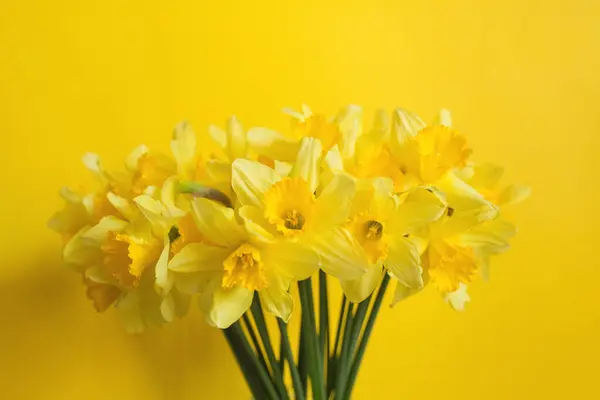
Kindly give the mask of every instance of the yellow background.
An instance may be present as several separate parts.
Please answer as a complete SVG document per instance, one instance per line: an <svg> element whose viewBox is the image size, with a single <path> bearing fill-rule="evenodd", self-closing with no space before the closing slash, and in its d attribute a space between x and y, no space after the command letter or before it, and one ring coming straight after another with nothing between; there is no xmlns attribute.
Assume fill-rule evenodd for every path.
<svg viewBox="0 0 600 400"><path fill-rule="evenodd" d="M600 3L594 0L416 1L271 2L2 0L0 4L0 176L1 267L0 271L0 390L4 399L150 399L247 398L247 391L219 331L204 327L198 315L140 336L125 335L113 313L97 315L87 301L77 276L60 267L59 238L45 227L46 220L62 204L56 192L63 185L75 186L89 178L79 160L84 151L96 151L114 165L139 142L166 151L172 126L181 119L189 119L199 132L235 112L247 126L264 124L281 129L288 121L278 111L284 106L299 106L303 101L329 114L345 103L363 104L367 110L401 105L431 119L440 106L453 110L456 126L469 136L475 159L499 162L507 167L507 179L532 185L534 196L510 214L521 228L511 252L495 260L492 282L474 284L466 313L455 313L431 290L381 314L358 384L356 398L449 399L599 399L598 372L600 321L598 239L600 115Z"/></svg>

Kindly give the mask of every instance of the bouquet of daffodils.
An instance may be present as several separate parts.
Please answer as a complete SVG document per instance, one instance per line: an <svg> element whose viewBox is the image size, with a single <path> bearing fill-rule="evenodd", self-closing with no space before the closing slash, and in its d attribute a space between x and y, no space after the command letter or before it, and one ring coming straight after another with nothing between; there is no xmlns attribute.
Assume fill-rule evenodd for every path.
<svg viewBox="0 0 600 400"><path fill-rule="evenodd" d="M292 120L290 131L280 133L260 126L246 131L235 117L229 119L225 130L211 125L207 133L197 136L186 122L176 126L170 145L172 157L139 146L127 157L123 171L105 170L97 155L85 154L83 161L99 183L92 191L61 190L66 206L52 217L49 226L63 236L63 261L81 276L89 299L100 313L114 306L128 331L137 332L184 316L194 298L208 323L223 330L254 399L349 399L387 286L394 283L393 305L428 286L434 286L454 309L461 310L468 299L467 286L479 273L487 277L490 256L505 251L516 228L502 218L501 207L527 198L530 189L517 185L499 186L503 170L495 165L472 163L465 138L451 127L450 114L444 110L430 126L410 111L395 109L390 116L379 110L370 129L363 127L361 107L347 106L331 119L303 107L301 112L286 110ZM340 283L343 293L338 323L330 328L328 278ZM298 348L292 348L286 326L295 308L301 317ZM279 343L274 347L267 325L267 314L277 320ZM299 308L290 293L298 288Z"/></svg>

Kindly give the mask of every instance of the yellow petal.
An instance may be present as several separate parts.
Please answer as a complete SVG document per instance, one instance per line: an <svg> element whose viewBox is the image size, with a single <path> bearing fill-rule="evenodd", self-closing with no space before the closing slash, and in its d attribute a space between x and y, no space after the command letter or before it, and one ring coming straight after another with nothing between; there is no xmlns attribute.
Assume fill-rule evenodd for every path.
<svg viewBox="0 0 600 400"><path fill-rule="evenodd" d="M306 238L306 244L312 246L321 258L321 269L327 273L339 279L355 279L367 272L369 265L367 258L361 246L348 230L338 227L312 235Z"/></svg>
<svg viewBox="0 0 600 400"><path fill-rule="evenodd" d="M426 224L440 218L446 211L446 205L442 197L437 191L430 189L429 190L422 187L418 187L405 192L400 198L401 203L397 208L390 222L389 230L397 234L404 235L422 227Z"/></svg>
<svg viewBox="0 0 600 400"><path fill-rule="evenodd" d="M226 329L239 319L249 308L253 299L253 292L241 286L236 286L230 289L223 289L219 284L215 284L214 289L202 294L199 301L200 307L204 314L208 324L222 329Z"/></svg>
<svg viewBox="0 0 600 400"><path fill-rule="evenodd" d="M527 186L514 184L516 185L511 185L504 189L500 194L498 200L498 205L506 205L519 203L523 201L529 197L531 193L531 188Z"/></svg>
<svg viewBox="0 0 600 400"><path fill-rule="evenodd" d="M334 121L338 126L342 134L340 146L342 150L342 155L346 158L351 158L354 154L357 140L362 134L362 107L351 105L341 109Z"/></svg>
<svg viewBox="0 0 600 400"><path fill-rule="evenodd" d="M179 174L187 179L191 179L195 175L196 149L196 136L189 123L183 121L175 127L170 145L172 153L176 161Z"/></svg>
<svg viewBox="0 0 600 400"><path fill-rule="evenodd" d="M253 128L248 131L247 135L248 145L258 154L282 161L293 161L295 158L299 148L299 142L295 139L289 138L275 131L264 128Z"/></svg>
<svg viewBox="0 0 600 400"><path fill-rule="evenodd" d="M275 236L278 234L276 229L265 217L263 209L253 206L242 206L237 212L242 219L247 232L257 241L269 243L275 240Z"/></svg>
<svg viewBox="0 0 600 400"><path fill-rule="evenodd" d="M236 159L232 165L232 186L239 200L242 205L252 205L262 207L264 194L275 183L282 178L274 170L269 167L257 162L244 159Z"/></svg>
<svg viewBox="0 0 600 400"><path fill-rule="evenodd" d="M183 273L202 272L223 271L223 262L231 252L231 250L214 246L210 246L200 243L190 243L172 258L168 265L169 270Z"/></svg>
<svg viewBox="0 0 600 400"><path fill-rule="evenodd" d="M434 124L437 124L442 125L448 127L452 127L452 119L450 111L446 109L441 109L438 115L434 121Z"/></svg>
<svg viewBox="0 0 600 400"><path fill-rule="evenodd" d="M300 243L288 241L282 241L275 244L264 247L261 252L262 260L267 270L276 270L290 278L301 280L308 278L318 270L319 266L319 258L316 252L310 247Z"/></svg>
<svg viewBox="0 0 600 400"><path fill-rule="evenodd" d="M237 246L243 237L243 233L235 218L234 210L214 201L203 198L192 199L192 210L195 222L200 233L212 243L223 246L230 247Z"/></svg>
<svg viewBox="0 0 600 400"><path fill-rule="evenodd" d="M342 225L347 221L351 208L355 190L355 184L353 179L349 176L344 174L335 175L316 200L315 222L317 223L310 228L314 230L319 230L331 227L337 225Z"/></svg>
<svg viewBox="0 0 600 400"><path fill-rule="evenodd" d="M435 186L445 194L447 205L455 210L471 210L489 206L490 202L485 199L484 196L471 186L459 178L452 172L445 173L436 183Z"/></svg>
<svg viewBox="0 0 600 400"><path fill-rule="evenodd" d="M449 293L444 294L445 301L449 303L454 310L459 311L463 311L466 302L470 301L470 297L467 292L467 285L460 283L459 287L456 291Z"/></svg>
<svg viewBox="0 0 600 400"><path fill-rule="evenodd" d="M230 160L234 160L238 158L242 158L246 156L246 135L241 124L235 116L231 116L227 122L227 138L229 154Z"/></svg>
<svg viewBox="0 0 600 400"><path fill-rule="evenodd" d="M310 137L304 137L300 144L300 148L295 162L290 173L289 177L300 177L308 183L311 193L314 193L319 183L320 163L322 148L321 142L317 139Z"/></svg>
<svg viewBox="0 0 600 400"><path fill-rule="evenodd" d="M269 282L266 288L262 289L259 293L261 301L267 311L282 319L287 323L291 316L293 309L293 300L291 295L288 290L289 286L289 282L276 275L269 277Z"/></svg>
<svg viewBox="0 0 600 400"><path fill-rule="evenodd" d="M155 267L155 271L156 285L160 288L165 292L169 292L174 284L173 278L168 269L169 258L170 248L168 235L165 238L163 251L161 253Z"/></svg>
<svg viewBox="0 0 600 400"><path fill-rule="evenodd" d="M406 286L410 288L418 289L423 287L422 270L420 266L420 259L418 250L407 238L399 237L391 241L388 245L388 256L384 263L386 268L390 274Z"/></svg>
<svg viewBox="0 0 600 400"><path fill-rule="evenodd" d="M227 147L227 135L225 131L224 131L220 128L214 125L210 125L208 131L209 129L209 134L210 136L217 144L221 149L226 149Z"/></svg>
<svg viewBox="0 0 600 400"><path fill-rule="evenodd" d="M399 302L406 299L411 296L421 291L423 288L411 288L407 286L400 282L398 282L393 298L391 305L393 307Z"/></svg>
<svg viewBox="0 0 600 400"><path fill-rule="evenodd" d="M504 173L504 168L490 163L484 163L473 166L473 175L469 181L468 181L470 185L476 188L483 189L492 190L497 185L501 178Z"/></svg>
<svg viewBox="0 0 600 400"><path fill-rule="evenodd" d="M365 274L354 280L340 280L341 286L343 291L350 301L357 303L361 302L369 296L379 284L383 276L383 268L379 265L371 265Z"/></svg>

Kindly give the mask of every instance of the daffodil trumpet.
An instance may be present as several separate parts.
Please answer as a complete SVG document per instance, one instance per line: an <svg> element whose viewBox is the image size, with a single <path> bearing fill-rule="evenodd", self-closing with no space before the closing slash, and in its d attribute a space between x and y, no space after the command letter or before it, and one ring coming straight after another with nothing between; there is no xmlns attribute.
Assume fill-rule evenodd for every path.
<svg viewBox="0 0 600 400"><path fill-rule="evenodd" d="M245 129L236 117L228 119L224 128L210 126L205 134L196 135L188 123L177 124L170 142L171 156L139 145L127 158L121 170L107 169L96 154L85 154L83 162L93 175L95 184L86 190L61 189L65 207L51 218L48 225L62 236L62 255L66 265L82 278L87 296L99 313L114 308L128 331L135 333L187 316L191 303L199 307L207 324L222 330L254 399L350 399L365 352L388 288L393 284L392 306L432 286L453 309L461 311L470 298L466 290L478 275L490 278L490 258L507 250L517 229L504 217L504 209L525 199L531 192L525 185L500 185L503 168L487 163L474 163L465 137L453 127L449 112L444 109L431 124L409 111L397 108L390 115L378 109L372 126L364 127L361 107L346 106L331 118L303 106L300 111L284 110L291 118L290 128L282 133L262 126ZM332 283L342 291L338 322L330 325ZM287 323L294 317L299 319L298 348L292 348L293 337Z"/></svg>

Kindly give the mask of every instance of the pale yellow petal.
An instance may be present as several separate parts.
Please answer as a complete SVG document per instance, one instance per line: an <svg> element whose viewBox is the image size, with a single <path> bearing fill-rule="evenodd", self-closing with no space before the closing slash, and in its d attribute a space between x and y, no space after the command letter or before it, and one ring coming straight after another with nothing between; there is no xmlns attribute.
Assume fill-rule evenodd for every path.
<svg viewBox="0 0 600 400"><path fill-rule="evenodd" d="M248 131L247 136L248 144L251 149L257 153L264 156L282 161L293 161L295 158L299 148L299 142L295 139L290 138L270 129L262 128L253 128Z"/></svg>
<svg viewBox="0 0 600 400"><path fill-rule="evenodd" d="M275 183L282 178L271 168L261 163L244 159L236 159L232 165L232 186L239 200L242 205L252 205L262 207L264 194Z"/></svg>
<svg viewBox="0 0 600 400"><path fill-rule="evenodd" d="M139 216L139 211L131 202L126 199L111 192L108 192L106 196L110 204L124 216L127 220L131 221Z"/></svg>
<svg viewBox="0 0 600 400"><path fill-rule="evenodd" d="M339 279L355 279L359 277L367 271L369 267L367 257L359 244L349 231L343 228L334 228L329 230L320 232L306 238L306 244L311 245L321 258L321 269L327 273Z"/></svg>
<svg viewBox="0 0 600 400"><path fill-rule="evenodd" d="M450 111L446 109L441 109L438 115L434 121L434 124L437 124L442 125L448 127L452 127L452 117Z"/></svg>
<svg viewBox="0 0 600 400"><path fill-rule="evenodd" d="M399 204L391 220L389 228L395 234L404 235L412 232L422 227L428 223L439 219L446 211L446 206L445 201L440 193L434 190L421 187L417 187L406 192L400 196L401 205Z"/></svg>
<svg viewBox="0 0 600 400"><path fill-rule="evenodd" d="M471 178L468 182L472 186L479 189L483 189L492 190L497 185L504 173L504 168L495 164L487 163L479 164L473 166L473 174Z"/></svg>
<svg viewBox="0 0 600 400"><path fill-rule="evenodd" d="M246 156L246 150L247 144L246 139L246 135L241 124L235 116L231 116L227 122L227 138L228 148L230 160L234 160L238 158L242 158Z"/></svg>
<svg viewBox="0 0 600 400"><path fill-rule="evenodd" d="M280 160L275 160L274 163L274 168L277 173L282 177L289 176L293 166L291 163L279 161Z"/></svg>
<svg viewBox="0 0 600 400"><path fill-rule="evenodd" d="M194 219L199 232L211 242L221 246L232 247L237 246L242 239L243 235L242 229L235 218L234 210L214 201L203 198L192 199L192 210Z"/></svg>
<svg viewBox="0 0 600 400"><path fill-rule="evenodd" d="M269 282L266 288L261 290L259 293L262 305L264 306L266 310L287 323L291 316L293 309L293 300L291 295L289 292L289 282L276 275L269 277Z"/></svg>
<svg viewBox="0 0 600 400"><path fill-rule="evenodd" d="M406 299L411 296L421 291L423 288L412 288L407 286L400 282L398 282L391 305L391 306L395 306L399 302Z"/></svg>
<svg viewBox="0 0 600 400"><path fill-rule="evenodd" d="M406 238L402 237L397 237L388 244L388 256L384 263L386 268L393 277L408 287L418 289L423 287L422 270L420 264L420 258L418 250L416 246Z"/></svg>
<svg viewBox="0 0 600 400"><path fill-rule="evenodd" d="M164 292L169 292L171 289L174 283L172 274L169 273L168 265L169 263L170 245L168 235L165 238L163 251L161 253L155 267L155 273L156 285Z"/></svg>
<svg viewBox="0 0 600 400"><path fill-rule="evenodd" d="M230 289L225 289L216 283L214 289L206 292L200 296L199 305L204 314L208 324L222 329L226 329L239 319L249 308L253 299L253 292L241 286L236 286Z"/></svg>
<svg viewBox="0 0 600 400"><path fill-rule="evenodd" d="M133 150L126 158L125 164L127 169L131 172L134 172L138 170L139 162L141 158L149 153L150 151L148 147L144 145L140 145Z"/></svg>
<svg viewBox="0 0 600 400"><path fill-rule="evenodd" d="M470 301L470 297L467 291L467 286L463 283L459 283L459 287L456 291L449 293L444 294L444 300L449 303L454 310L459 311L463 311L464 309L465 303Z"/></svg>
<svg viewBox="0 0 600 400"><path fill-rule="evenodd" d="M102 243L106 238L109 232L119 232L124 230L129 224L125 221L113 216L106 216L101 219L98 224L92 227L83 233L82 236L85 240L92 241L98 244Z"/></svg>
<svg viewBox="0 0 600 400"><path fill-rule="evenodd" d="M225 131L218 127L214 125L210 125L208 129L210 137L214 140L221 149L225 150L227 147L227 135Z"/></svg>
<svg viewBox="0 0 600 400"><path fill-rule="evenodd" d="M196 153L197 142L195 133L191 127L190 124L185 121L180 123L175 127L170 145L172 153L176 161L179 174L187 179L189 179L193 177L195 171Z"/></svg>
<svg viewBox="0 0 600 400"><path fill-rule="evenodd" d="M349 216L355 191L355 184L353 178L344 173L334 176L327 186L325 187L316 201L315 222L317 223L309 228L313 230L319 230L344 224L347 220Z"/></svg>
<svg viewBox="0 0 600 400"><path fill-rule="evenodd" d="M301 243L289 241L282 241L266 246L261 249L261 256L266 268L271 271L275 271L288 277L298 280L302 280L308 278L318 270L320 260L318 255L315 250L308 245Z"/></svg>
<svg viewBox="0 0 600 400"><path fill-rule="evenodd" d="M314 192L319 184L320 163L322 148L321 142L317 139L310 137L306 137L301 140L300 147L297 157L289 176L293 178L295 177L299 177L306 181L309 185L310 191Z"/></svg>
<svg viewBox="0 0 600 400"><path fill-rule="evenodd" d="M529 197L531 193L531 188L527 186L514 184L516 185L511 185L504 189L500 194L498 200L498 205L506 205L519 203L523 201Z"/></svg>
<svg viewBox="0 0 600 400"><path fill-rule="evenodd" d="M254 240L268 243L274 241L275 237L278 233L274 225L272 224L265 218L263 209L253 206L242 206L237 212L242 219L247 232L252 236Z"/></svg>
<svg viewBox="0 0 600 400"><path fill-rule="evenodd" d="M175 272L186 273L219 271L223 271L223 262L232 251L219 247L206 245L201 243L190 243L172 258L168 265L168 269Z"/></svg>
<svg viewBox="0 0 600 400"><path fill-rule="evenodd" d="M383 276L383 268L379 265L371 265L365 274L354 280L340 280L342 289L348 299L352 302L359 303L366 299L375 289L381 281Z"/></svg>

